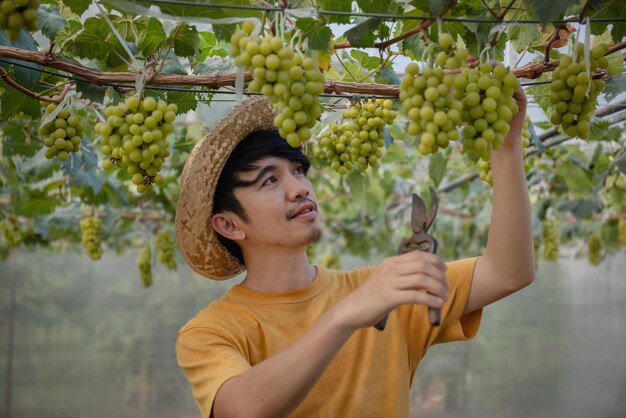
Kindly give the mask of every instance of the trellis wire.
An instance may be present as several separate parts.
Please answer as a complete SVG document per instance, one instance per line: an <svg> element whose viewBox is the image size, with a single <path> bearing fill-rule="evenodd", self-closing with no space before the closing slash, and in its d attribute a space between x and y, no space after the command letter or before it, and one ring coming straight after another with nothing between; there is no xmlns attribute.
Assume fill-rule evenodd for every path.
<svg viewBox="0 0 626 418"><path fill-rule="evenodd" d="M223 4L197 3L192 1L176 0L147 0L152 4L166 4L186 6L192 6L202 8L212 8L242 10L250 10L270 12L280 12L286 9L279 7L252 6ZM357 17L372 17L385 19L414 20L436 20L437 16L412 16L393 14L376 13L354 12L334 11L317 9L316 12L320 15L352 16ZM512 19L513 20L497 19L463 18L458 17L440 17L442 21L477 23L494 23L539 24L543 23L538 20L534 20ZM609 23L626 21L626 18L591 18L590 22L604 22ZM551 21L550 23L569 23L576 22L579 20L564 19Z"/></svg>

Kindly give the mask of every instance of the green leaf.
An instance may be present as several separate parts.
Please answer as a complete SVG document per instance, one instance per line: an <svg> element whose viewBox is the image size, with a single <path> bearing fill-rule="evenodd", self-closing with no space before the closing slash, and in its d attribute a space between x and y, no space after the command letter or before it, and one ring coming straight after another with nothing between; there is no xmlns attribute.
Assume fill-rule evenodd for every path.
<svg viewBox="0 0 626 418"><path fill-rule="evenodd" d="M590 124L590 132L589 136L590 140L596 140L602 137L604 133L609 127L608 121L598 118L594 118Z"/></svg>
<svg viewBox="0 0 626 418"><path fill-rule="evenodd" d="M15 77L19 80L29 85L35 84L39 79L41 75L40 68L42 67L38 64L25 62L18 60L14 60L7 58L3 58L5 61L22 64L19 66L13 66L13 72ZM32 51L37 51L37 46L33 37L30 32L29 32L22 28L19 39L13 41L9 41L4 30L0 30L0 45L6 45L25 50ZM10 65L0 61L0 67L6 68L10 68ZM30 67L25 69L23 66Z"/></svg>
<svg viewBox="0 0 626 418"><path fill-rule="evenodd" d="M351 12L351 2L343 0L320 0L318 9L328 11ZM324 17L331 23L341 23L346 24L350 23L350 15L325 15Z"/></svg>
<svg viewBox="0 0 626 418"><path fill-rule="evenodd" d="M157 18L150 17L148 21L146 29L142 32L138 46L144 57L151 55L157 52L160 47L165 43L166 35L162 24Z"/></svg>
<svg viewBox="0 0 626 418"><path fill-rule="evenodd" d="M560 163L557 169L557 177L568 186L569 190L576 196L585 196L592 192L594 185L591 179L583 169L570 160Z"/></svg>
<svg viewBox="0 0 626 418"><path fill-rule="evenodd" d="M40 215L46 215L53 212L57 206L57 202L49 198L46 193L38 190L26 190L28 191L14 196L15 201L14 206L15 214L17 215L31 218Z"/></svg>
<svg viewBox="0 0 626 418"><path fill-rule="evenodd" d="M402 41L402 49L403 53L414 60L420 60L427 46L423 39L423 35L421 32L407 38Z"/></svg>
<svg viewBox="0 0 626 418"><path fill-rule="evenodd" d="M558 19L569 6L576 4L580 1L576 0L553 0L549 1L543 0L525 0L525 3L531 5L536 17L544 25L554 20Z"/></svg>
<svg viewBox="0 0 626 418"><path fill-rule="evenodd" d="M381 22L381 18L369 18L345 32L345 37L350 43L352 47L371 47L376 39L375 30Z"/></svg>
<svg viewBox="0 0 626 418"><path fill-rule="evenodd" d="M16 155L22 155L27 157L31 157L37 153L37 152L42 146L38 141L32 141L26 144L24 131L19 127L11 123L5 123L2 128L1 139L2 147L1 147L3 156L8 157Z"/></svg>
<svg viewBox="0 0 626 418"><path fill-rule="evenodd" d="M428 0L429 9L431 12L433 16L439 15L445 8L455 0Z"/></svg>
<svg viewBox="0 0 626 418"><path fill-rule="evenodd" d="M43 34L51 40L55 39L58 32L67 25L66 19L61 15L57 5L42 4L38 10L38 25Z"/></svg>
<svg viewBox="0 0 626 418"><path fill-rule="evenodd" d="M378 71L374 80L378 83L392 85L400 85L401 80L395 72L389 66L384 66Z"/></svg>
<svg viewBox="0 0 626 418"><path fill-rule="evenodd" d="M614 99L616 98L626 90L626 75L621 74L613 77L606 81L605 85L605 89L603 91L606 101L610 103Z"/></svg>
<svg viewBox="0 0 626 418"><path fill-rule="evenodd" d="M602 208L602 204L598 198L593 199L585 198L573 200L565 200L561 201L557 204L557 208L562 211L570 212L578 219L586 219L590 218L593 214L601 212Z"/></svg>
<svg viewBox="0 0 626 418"><path fill-rule="evenodd" d="M76 80L76 92L82 94L82 97L96 103L102 103L106 92L106 87L96 84L90 81L86 81Z"/></svg>
<svg viewBox="0 0 626 418"><path fill-rule="evenodd" d="M433 183L435 187L439 186L442 180L446 170L448 159L441 153L436 153L431 156L429 163L429 176Z"/></svg>
<svg viewBox="0 0 626 418"><path fill-rule="evenodd" d="M84 28L71 43L68 48L70 52L79 57L89 58L104 61L110 52L110 46L106 41L107 37L111 34L111 30L105 20L95 17L91 17L85 21Z"/></svg>
<svg viewBox="0 0 626 418"><path fill-rule="evenodd" d="M41 109L38 101L10 87L0 80L0 88L6 89L0 98L0 119L3 121L7 121L12 117L22 112L26 115L33 117L33 119L38 119L41 115Z"/></svg>
<svg viewBox="0 0 626 418"><path fill-rule="evenodd" d="M182 65L180 61L174 53L173 51L170 51L165 60L161 73L168 74L175 74L186 75L187 73L186 69Z"/></svg>
<svg viewBox="0 0 626 418"><path fill-rule="evenodd" d="M181 57L190 57L194 55L198 52L199 48L199 38L197 29L193 26L183 23L174 42L174 50L177 55Z"/></svg>
<svg viewBox="0 0 626 418"><path fill-rule="evenodd" d="M227 50L223 44L220 43L219 44L215 34L211 32L199 32L199 54L197 58L197 62L203 62L207 57L211 56L215 56L226 57L229 55Z"/></svg>
<svg viewBox="0 0 626 418"><path fill-rule="evenodd" d="M196 94L192 92L168 91L167 96L167 103L176 103L178 107L178 113L180 114L188 112L190 110L195 110L197 107L197 101Z"/></svg>
<svg viewBox="0 0 626 418"><path fill-rule="evenodd" d="M592 6L590 9L595 13L588 13L588 15L598 18L621 19L626 19L626 2L617 0L613 0L611 1L604 1L596 7ZM626 21L615 21L611 23L612 27L612 34L614 39L621 40L626 34ZM592 22L591 25L592 31L597 33L605 30L607 23L605 22Z"/></svg>
<svg viewBox="0 0 626 418"><path fill-rule="evenodd" d="M394 14L398 12L398 4L392 1L372 0L357 0L357 3L363 12L368 13Z"/></svg>
<svg viewBox="0 0 626 418"><path fill-rule="evenodd" d="M531 87L526 90L528 94L533 95L533 101L538 104L545 113L549 115L553 108L553 106L550 101L550 95L551 91L550 88L550 84L539 84ZM544 81L540 77L538 81Z"/></svg>
<svg viewBox="0 0 626 418"><path fill-rule="evenodd" d="M363 67L372 70L376 68L380 65L381 59L377 57L373 57L362 51L356 50L351 50L350 55Z"/></svg>
<svg viewBox="0 0 626 418"><path fill-rule="evenodd" d="M332 36L332 32L330 28L326 26L321 26L311 33L308 36L309 43L308 44L310 49L315 50L321 51L325 51L329 50L330 46L330 41Z"/></svg>
<svg viewBox="0 0 626 418"><path fill-rule="evenodd" d="M516 51L520 51L532 45L542 44L542 36L538 26L525 24L519 24L508 27L506 31L508 38ZM528 18L521 15L520 14L519 19L526 19ZM523 13L523 15L528 15L527 13Z"/></svg>
<svg viewBox="0 0 626 418"><path fill-rule="evenodd" d="M91 0L63 0L63 3L69 7L72 11L78 15L82 15L88 8L91 3Z"/></svg>

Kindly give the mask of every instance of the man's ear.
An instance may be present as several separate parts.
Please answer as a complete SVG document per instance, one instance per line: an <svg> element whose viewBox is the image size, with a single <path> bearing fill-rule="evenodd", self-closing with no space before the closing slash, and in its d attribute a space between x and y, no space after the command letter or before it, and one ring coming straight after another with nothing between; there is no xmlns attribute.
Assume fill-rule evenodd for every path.
<svg viewBox="0 0 626 418"><path fill-rule="evenodd" d="M218 213L212 216L212 226L214 230L224 237L236 241L243 240L245 237L245 232L238 226L240 221L234 214L230 213Z"/></svg>

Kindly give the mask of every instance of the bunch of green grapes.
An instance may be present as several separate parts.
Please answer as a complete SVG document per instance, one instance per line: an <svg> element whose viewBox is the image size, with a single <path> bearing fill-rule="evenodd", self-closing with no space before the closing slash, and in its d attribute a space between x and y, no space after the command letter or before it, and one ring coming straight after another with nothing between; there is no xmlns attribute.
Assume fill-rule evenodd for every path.
<svg viewBox="0 0 626 418"><path fill-rule="evenodd" d="M468 56L468 51L464 48L459 48L454 42L453 38L450 34L444 33L439 37L438 43L438 47L442 50L435 55L435 62L439 67L451 70L460 68L465 62Z"/></svg>
<svg viewBox="0 0 626 418"><path fill-rule="evenodd" d="M94 260L98 260L102 257L101 236L101 220L95 216L88 216L83 218L78 222L82 233L81 240L82 246L89 257Z"/></svg>
<svg viewBox="0 0 626 418"><path fill-rule="evenodd" d="M103 161L102 168L109 171L114 166L126 169L131 176L132 183L136 185L139 193L151 192L153 183L160 185L164 184L165 180L159 173L166 158L170 155L169 144L166 138L174 129L173 123L176 117L177 108L176 104L170 104L152 97L146 97L142 100L136 96L127 97L124 103L108 106L105 110L106 123L98 122L95 127L95 132L101 136L102 152L108 158Z"/></svg>
<svg viewBox="0 0 626 418"><path fill-rule="evenodd" d="M151 286L153 281L152 271L151 256L152 255L151 250L150 243L148 243L140 250L137 261L137 265L140 275L140 277L145 287Z"/></svg>
<svg viewBox="0 0 626 418"><path fill-rule="evenodd" d="M312 136L310 130L322 114L322 108L318 97L324 90L324 77L317 67L315 57L307 56L285 44L280 37L272 36L261 37L252 35L254 24L250 21L245 21L242 29L234 33L231 38L231 52L237 64L252 73L253 78L247 88L252 92L260 92L269 98L278 114L275 118L274 123L280 134L292 147L298 147Z"/></svg>
<svg viewBox="0 0 626 418"><path fill-rule="evenodd" d="M484 161L486 160L479 159L478 163L479 171L479 178L491 186L493 186L493 180L491 170L491 160ZM531 134L529 128L529 119L528 115L526 115L524 124L522 132L522 136L523 152L525 156L527 149L530 144L530 140Z"/></svg>
<svg viewBox="0 0 626 418"><path fill-rule="evenodd" d="M175 270L177 266L174 257L175 245L174 240L172 236L169 232L163 230L158 233L155 238L155 246L159 254L160 262L170 270Z"/></svg>
<svg viewBox="0 0 626 418"><path fill-rule="evenodd" d="M56 115L54 119L41 126L38 132L43 138L44 144L47 148L44 155L48 159L56 158L60 161L66 161L69 157L69 152L77 152L80 148L83 132L79 117L71 113L66 109L61 109ZM51 103L46 106L44 114L44 118L57 109L57 105Z"/></svg>
<svg viewBox="0 0 626 418"><path fill-rule="evenodd" d="M603 259L603 245L600 236L596 234L592 234L587 239L588 255L588 259L591 264L595 266L599 265Z"/></svg>
<svg viewBox="0 0 626 418"><path fill-rule="evenodd" d="M30 31L37 31L37 11L40 4L40 0L2 0L0 3L0 29L6 29L8 37L12 42L19 38L21 28L24 27Z"/></svg>
<svg viewBox="0 0 626 418"><path fill-rule="evenodd" d="M381 157L384 143L384 130L385 126L392 123L398 114L392 110L392 101L388 99L368 99L367 101L354 103L345 111L339 124L335 123L330 125L328 129L322 132L320 142L332 169L343 175L347 174L357 164L365 169L369 166L375 167Z"/></svg>
<svg viewBox="0 0 626 418"><path fill-rule="evenodd" d="M563 132L570 136L585 139L589 138L589 125L594 116L598 96L605 87L605 82L601 80L591 80L591 74L587 73L584 57L584 44L580 43L576 45L578 58L575 63L572 57L566 55L560 60L558 68L553 73L553 80L550 84L550 101L555 106L549 120L554 124L560 126ZM590 71L592 72L599 68L608 68L608 62L604 56L608 50L608 46L604 43L590 50Z"/></svg>
<svg viewBox="0 0 626 418"><path fill-rule="evenodd" d="M618 241L621 247L622 246L626 246L626 219L619 219L618 222Z"/></svg>
<svg viewBox="0 0 626 418"><path fill-rule="evenodd" d="M557 220L553 218L545 218L543 222L543 229L542 238L544 246L543 256L546 260L550 261L554 261L558 260L559 256L560 234L560 226Z"/></svg>
<svg viewBox="0 0 626 418"><path fill-rule="evenodd" d="M501 65L492 66L488 63L483 63L475 68L463 68L454 81L454 97L463 102L462 120L466 123L462 132L464 151L471 151L484 161L489 161L493 150L498 150L510 128L508 122L520 110L512 94L521 86L516 76L507 68Z"/></svg>
<svg viewBox="0 0 626 418"><path fill-rule="evenodd" d="M20 244L21 240L21 236L15 224L7 219L0 220L0 231L3 235L7 246L10 247L15 247Z"/></svg>

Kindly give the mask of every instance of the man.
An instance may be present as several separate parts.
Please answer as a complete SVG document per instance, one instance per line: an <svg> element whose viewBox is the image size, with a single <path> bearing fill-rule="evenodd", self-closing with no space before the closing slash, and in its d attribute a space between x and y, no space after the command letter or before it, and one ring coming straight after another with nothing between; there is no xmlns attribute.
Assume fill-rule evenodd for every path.
<svg viewBox="0 0 626 418"><path fill-rule="evenodd" d="M419 361L432 344L472 338L478 330L482 308L528 285L534 278L530 209L523 165L521 133L527 104L522 91L515 93L521 110L510 122L511 129L501 149L492 155L494 205L487 247L482 257L445 263L437 255L416 251L386 259L375 267L366 267L347 272L334 272L309 264L305 247L322 235L316 196L307 177L308 159L273 133L273 114L268 100L253 97L238 106L195 146L184 168L176 222L178 246L191 268L206 277L221 280L246 271L245 280L201 311L180 330L177 342L177 358L193 388L193 395L203 417L408 417L410 386ZM441 326L429 325L427 308L441 308ZM387 326L381 333L372 326L388 315Z"/></svg>

